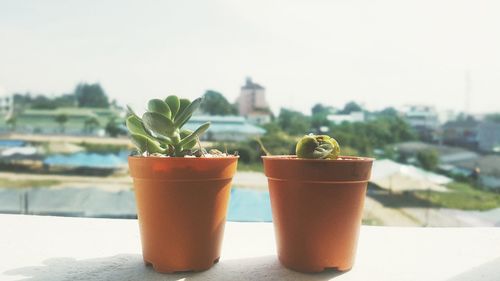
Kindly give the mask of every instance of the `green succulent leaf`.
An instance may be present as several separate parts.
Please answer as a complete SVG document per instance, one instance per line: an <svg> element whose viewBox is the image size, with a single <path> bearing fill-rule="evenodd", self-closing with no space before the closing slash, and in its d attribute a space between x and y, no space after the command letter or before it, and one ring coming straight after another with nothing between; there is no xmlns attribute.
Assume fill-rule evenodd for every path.
<svg viewBox="0 0 500 281"><path fill-rule="evenodd" d="M186 150L190 150L197 144L196 139L191 140L193 141L186 143L188 144L183 145L183 149ZM183 129L182 131L181 129L180 136L182 140L188 136L193 133L193 131L188 129Z"/></svg>
<svg viewBox="0 0 500 281"><path fill-rule="evenodd" d="M209 122L203 124L199 127L193 132L184 138L179 142L179 145L182 146L186 145L192 141L196 141L196 138L200 136L202 134L209 128L210 124Z"/></svg>
<svg viewBox="0 0 500 281"><path fill-rule="evenodd" d="M126 125L130 132L130 133L134 134L147 135L149 134L145 131L144 125L141 119L135 115L131 115L127 118L126 123Z"/></svg>
<svg viewBox="0 0 500 281"><path fill-rule="evenodd" d="M307 135L300 139L296 147L296 153L298 158L313 159L335 159L339 156L340 152L340 146L336 140L326 135Z"/></svg>
<svg viewBox="0 0 500 281"><path fill-rule="evenodd" d="M131 134L131 139L133 143L138 149L141 153L146 152L146 151L150 153L164 153L166 150L161 147L159 143L153 140L146 136L138 134Z"/></svg>
<svg viewBox="0 0 500 281"><path fill-rule="evenodd" d="M148 110L151 112L155 112L163 115L169 119L171 118L171 110L166 102L163 101L159 99L153 99L148 102Z"/></svg>
<svg viewBox="0 0 500 281"><path fill-rule="evenodd" d="M176 115L179 111L180 107L180 101L178 97L174 95L169 95L165 100L171 111L171 119L174 119Z"/></svg>
<svg viewBox="0 0 500 281"><path fill-rule="evenodd" d="M180 106L179 104L179 109L176 115L177 118L191 103L192 102L188 99L180 99L179 102Z"/></svg>
<svg viewBox="0 0 500 281"><path fill-rule="evenodd" d="M139 117L129 105L126 105L127 111L127 116L134 116L140 119Z"/></svg>
<svg viewBox="0 0 500 281"><path fill-rule="evenodd" d="M171 135L175 132L176 128L171 120L162 114L155 112L145 112L142 119L145 127L150 130L157 135L163 136L167 137Z"/></svg>
<svg viewBox="0 0 500 281"><path fill-rule="evenodd" d="M202 101L202 98L197 98L191 103L180 113L176 119L175 118L174 124L176 127L181 128L190 118L194 111L196 111L199 107Z"/></svg>

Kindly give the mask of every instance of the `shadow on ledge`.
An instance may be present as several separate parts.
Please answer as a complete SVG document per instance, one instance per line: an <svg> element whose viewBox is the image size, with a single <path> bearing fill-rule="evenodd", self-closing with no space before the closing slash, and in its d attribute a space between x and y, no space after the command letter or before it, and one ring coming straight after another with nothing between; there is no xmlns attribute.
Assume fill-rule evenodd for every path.
<svg viewBox="0 0 500 281"><path fill-rule="evenodd" d="M485 263L468 271L459 274L452 278L446 281L468 281L472 280L491 281L496 281L500 280L500 257L487 263Z"/></svg>
<svg viewBox="0 0 500 281"><path fill-rule="evenodd" d="M209 270L201 272L186 272L171 274L156 273L150 266L145 266L141 255L121 254L115 256L100 258L77 260L73 258L53 258L45 260L42 266L30 266L9 270L1 274L19 277L18 280L41 281L83 280L87 281L100 280L116 281L137 280L254 280L330 280L343 274L343 272L333 271L311 274L305 274L292 271L282 267L275 256L266 256L243 259L234 259L226 260L222 259Z"/></svg>

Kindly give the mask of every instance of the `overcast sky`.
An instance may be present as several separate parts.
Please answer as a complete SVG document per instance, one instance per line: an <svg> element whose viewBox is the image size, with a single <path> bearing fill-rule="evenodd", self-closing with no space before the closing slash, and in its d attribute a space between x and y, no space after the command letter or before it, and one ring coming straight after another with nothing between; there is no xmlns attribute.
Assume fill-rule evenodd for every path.
<svg viewBox="0 0 500 281"><path fill-rule="evenodd" d="M500 1L458 0L417 0L259 1L255 0L241 1L230 0L210 1L76 1L0 0L0 94L29 91L35 93L59 94L72 91L78 81L100 82L111 97L140 109L151 98L174 93L192 98L199 96L207 89L219 90L231 101L235 100L247 75L267 88L267 97L275 113L281 106L308 112L313 104L319 102L338 107L351 100L357 101L372 109L409 104L432 104L441 109L463 110L465 106L465 71L470 71L471 83L470 112L500 111Z"/></svg>

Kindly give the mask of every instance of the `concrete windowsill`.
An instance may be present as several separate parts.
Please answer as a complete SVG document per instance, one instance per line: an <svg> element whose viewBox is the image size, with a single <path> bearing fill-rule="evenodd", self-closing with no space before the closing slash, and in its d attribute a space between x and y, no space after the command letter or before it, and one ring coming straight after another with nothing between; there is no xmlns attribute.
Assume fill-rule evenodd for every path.
<svg viewBox="0 0 500 281"><path fill-rule="evenodd" d="M500 280L500 228L415 228L363 226L360 235L357 258L353 269L347 273L327 272L316 274L304 274L285 269L278 262L275 252L273 227L271 223L227 223L221 259L212 269L198 273L159 274L143 264L137 221L131 220L48 217L13 215L0 215L0 280L192 280L386 280L446 280L450 281L469 280Z"/></svg>

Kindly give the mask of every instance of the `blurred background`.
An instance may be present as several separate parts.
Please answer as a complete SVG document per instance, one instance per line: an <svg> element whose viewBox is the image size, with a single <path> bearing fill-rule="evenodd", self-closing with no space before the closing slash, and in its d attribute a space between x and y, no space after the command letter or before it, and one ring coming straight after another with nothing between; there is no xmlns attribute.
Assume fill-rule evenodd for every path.
<svg viewBox="0 0 500 281"><path fill-rule="evenodd" d="M500 226L500 35L500 3L496 1L399 1L393 0L371 1L115 1L3 1L0 6L0 213L122 218L136 218L132 181L128 174L127 157L133 151L125 125L125 106L129 105L141 114L148 100L173 94L192 99L204 95L202 107L186 126L190 129L209 120L212 124L202 140L205 147L240 153L239 170L233 181L228 221L271 221L269 197L260 157L263 153L255 139L259 137L272 154L293 154L296 140L307 133L331 135L340 142L342 154L376 157L365 204L363 224L394 226Z"/></svg>

